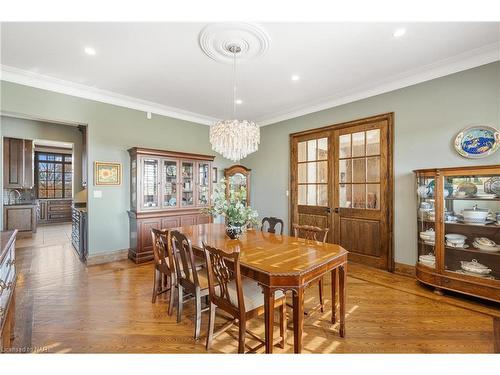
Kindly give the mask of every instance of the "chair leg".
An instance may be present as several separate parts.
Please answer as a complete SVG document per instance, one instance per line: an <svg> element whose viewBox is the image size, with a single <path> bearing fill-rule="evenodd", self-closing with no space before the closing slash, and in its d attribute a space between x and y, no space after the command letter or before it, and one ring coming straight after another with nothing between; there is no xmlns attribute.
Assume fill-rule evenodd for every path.
<svg viewBox="0 0 500 375"><path fill-rule="evenodd" d="M181 322L183 303L183 289L182 285L179 284L178 287L178 297L177 316L177 323Z"/></svg>
<svg viewBox="0 0 500 375"><path fill-rule="evenodd" d="M209 350L211 347L213 337L215 321L215 317L216 305L210 302L209 320L207 332L206 346L206 350Z"/></svg>
<svg viewBox="0 0 500 375"><path fill-rule="evenodd" d="M171 277L170 275L169 279L170 284L169 299L168 311L168 315L171 316L173 312L174 303L175 295L175 282L172 275Z"/></svg>
<svg viewBox="0 0 500 375"><path fill-rule="evenodd" d="M158 278L159 271L155 268L154 269L154 275L153 286L152 299L152 303L155 303L156 301L158 291L157 290L159 281Z"/></svg>
<svg viewBox="0 0 500 375"><path fill-rule="evenodd" d="M321 312L324 312L324 308L323 291L323 278L320 278L319 283L319 292L320 308Z"/></svg>
<svg viewBox="0 0 500 375"><path fill-rule="evenodd" d="M195 293L196 317L195 315L195 327L194 340L198 340L200 336L201 326L201 299L200 292L198 289Z"/></svg>
<svg viewBox="0 0 500 375"><path fill-rule="evenodd" d="M239 338L238 349L238 353L243 353L245 352L245 348L246 328L246 320L241 320L240 318L239 323Z"/></svg>
<svg viewBox="0 0 500 375"><path fill-rule="evenodd" d="M286 304L284 300L280 307L280 336L282 340L280 346L280 347L284 349L286 344L287 328Z"/></svg>

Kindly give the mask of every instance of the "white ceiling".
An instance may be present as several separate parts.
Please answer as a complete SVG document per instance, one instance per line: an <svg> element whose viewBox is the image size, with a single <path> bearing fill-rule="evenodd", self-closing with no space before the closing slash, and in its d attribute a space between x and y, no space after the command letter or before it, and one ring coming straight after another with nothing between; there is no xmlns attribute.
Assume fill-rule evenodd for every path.
<svg viewBox="0 0 500 375"><path fill-rule="evenodd" d="M260 23L271 39L268 51L258 58L242 62L238 67L238 92L243 104L237 106L237 117L256 121L260 124L267 124L409 85L500 59L500 23ZM1 44L2 79L17 82L139 109L205 123L231 116L232 100L232 67L209 58L201 50L198 43L199 32L208 24L202 23L2 23ZM402 38L393 38L393 32L397 27L405 27L407 32ZM82 50L91 45L97 52L95 56L88 56ZM299 74L300 80L292 83L291 74Z"/></svg>

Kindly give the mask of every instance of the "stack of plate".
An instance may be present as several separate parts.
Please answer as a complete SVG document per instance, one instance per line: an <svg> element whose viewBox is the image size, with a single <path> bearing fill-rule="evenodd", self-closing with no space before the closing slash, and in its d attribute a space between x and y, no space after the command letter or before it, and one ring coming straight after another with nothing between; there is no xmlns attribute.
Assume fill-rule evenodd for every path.
<svg viewBox="0 0 500 375"><path fill-rule="evenodd" d="M488 252L496 252L500 251L500 246L498 245L493 241L485 237L479 237L474 239L473 246L483 251Z"/></svg>
<svg viewBox="0 0 500 375"><path fill-rule="evenodd" d="M430 253L426 255L420 255L419 258L419 263L431 267L435 267L435 256L431 253Z"/></svg>
<svg viewBox="0 0 500 375"><path fill-rule="evenodd" d="M453 247L462 248L466 247L465 242L467 238L466 236L459 234L447 234L445 235L446 239L446 245L450 247Z"/></svg>
<svg viewBox="0 0 500 375"><path fill-rule="evenodd" d="M428 229L428 230L420 232L420 237L424 242L426 244L430 245L434 245L435 243L435 233L433 229L432 228Z"/></svg>

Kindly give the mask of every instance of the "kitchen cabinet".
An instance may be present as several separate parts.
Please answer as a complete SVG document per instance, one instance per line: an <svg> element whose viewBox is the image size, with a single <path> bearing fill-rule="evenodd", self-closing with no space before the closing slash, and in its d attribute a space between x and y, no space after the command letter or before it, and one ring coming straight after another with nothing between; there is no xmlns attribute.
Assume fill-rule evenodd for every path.
<svg viewBox="0 0 500 375"><path fill-rule="evenodd" d="M82 140L81 163L81 186L86 189L87 185L88 177L87 173L88 169L88 164L87 141L87 128L85 125L81 125L77 127L82 134Z"/></svg>
<svg viewBox="0 0 500 375"><path fill-rule="evenodd" d="M3 142L3 151L4 163L3 161L4 185L4 189L29 189L33 188L34 178L34 156L33 141L15 138L11 138L5 137Z"/></svg>
<svg viewBox="0 0 500 375"><path fill-rule="evenodd" d="M37 216L39 224L45 224L66 222L70 222L72 219L72 199L37 199Z"/></svg>
<svg viewBox="0 0 500 375"><path fill-rule="evenodd" d="M13 205L8 205L4 206L4 216L3 221L5 230L18 230L18 237L31 237L33 233L36 233L37 222L36 215L36 208L35 204L17 204Z"/></svg>
<svg viewBox="0 0 500 375"><path fill-rule="evenodd" d="M201 209L209 206L212 180L212 163L215 156L138 148L136 147L128 150L131 158L131 190L129 218L130 224L130 243L129 258L139 263L153 259L151 228L163 229L187 225L191 225L211 222L211 216L201 213Z"/></svg>

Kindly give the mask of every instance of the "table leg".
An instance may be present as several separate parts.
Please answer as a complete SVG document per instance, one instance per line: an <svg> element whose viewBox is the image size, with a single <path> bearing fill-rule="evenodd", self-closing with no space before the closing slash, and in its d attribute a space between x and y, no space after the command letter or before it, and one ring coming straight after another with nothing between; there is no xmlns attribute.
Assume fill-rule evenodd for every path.
<svg viewBox="0 0 500 375"><path fill-rule="evenodd" d="M343 337L345 336L345 302L346 304L345 298L346 290L347 262L339 267L339 293L340 315L340 336Z"/></svg>
<svg viewBox="0 0 500 375"><path fill-rule="evenodd" d="M334 324L336 323L336 300L337 274L337 269L333 269L331 272L331 292L332 306L332 310L331 323Z"/></svg>
<svg viewBox="0 0 500 375"><path fill-rule="evenodd" d="M265 318L265 333L266 353L272 354L273 350L273 339L274 317L274 290L273 290L267 286L262 285L264 296Z"/></svg>
<svg viewBox="0 0 500 375"><path fill-rule="evenodd" d="M304 299L304 289L301 287L293 291L293 318L294 340L294 353L301 353L302 347L303 319L304 315L304 305L303 307Z"/></svg>

